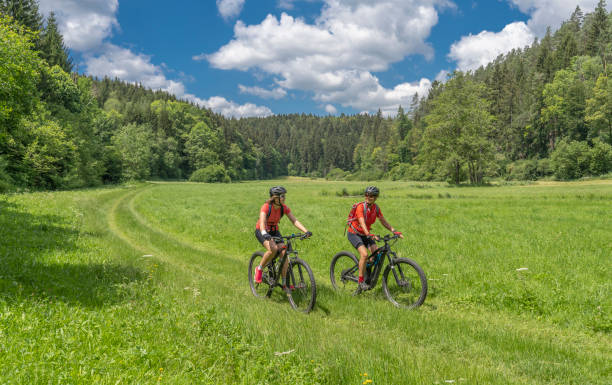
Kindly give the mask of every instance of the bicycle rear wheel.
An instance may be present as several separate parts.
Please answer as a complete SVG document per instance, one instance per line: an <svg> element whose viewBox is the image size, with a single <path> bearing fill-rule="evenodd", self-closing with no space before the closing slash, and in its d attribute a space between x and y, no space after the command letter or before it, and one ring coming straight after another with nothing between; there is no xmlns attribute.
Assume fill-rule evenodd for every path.
<svg viewBox="0 0 612 385"><path fill-rule="evenodd" d="M261 298L269 297L271 294L272 288L270 284L271 281L270 278L274 279L274 273L272 269L273 263L269 263L263 270L262 283L256 283L254 279L255 269L260 264L264 254L264 253L259 251L252 254L249 264L248 273L249 282L251 290L254 296Z"/></svg>
<svg viewBox="0 0 612 385"><path fill-rule="evenodd" d="M291 305L295 310L308 313L313 309L316 301L316 286L313 272L309 266L305 261L297 258L291 260L287 275L288 281L288 298Z"/></svg>
<svg viewBox="0 0 612 385"><path fill-rule="evenodd" d="M415 262L407 258L393 258L393 269L389 264L384 271L382 283L383 290L388 300L398 307L411 309L420 306L424 301L426 297L428 288L425 274L419 265Z"/></svg>
<svg viewBox="0 0 612 385"><path fill-rule="evenodd" d="M348 293L352 293L357 289L359 272L358 264L358 260L352 253L345 251L341 251L334 256L330 265L330 278L332 287L338 291Z"/></svg>

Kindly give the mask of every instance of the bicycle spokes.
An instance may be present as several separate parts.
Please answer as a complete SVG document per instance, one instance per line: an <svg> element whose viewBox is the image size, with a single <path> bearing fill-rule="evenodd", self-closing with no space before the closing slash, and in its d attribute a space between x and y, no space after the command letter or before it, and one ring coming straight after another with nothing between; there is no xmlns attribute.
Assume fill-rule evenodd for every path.
<svg viewBox="0 0 612 385"><path fill-rule="evenodd" d="M291 304L297 311L308 312L313 308L316 295L316 288L313 273L305 262L299 259L293 259L288 272L287 283L288 297Z"/></svg>
<svg viewBox="0 0 612 385"><path fill-rule="evenodd" d="M270 268L271 264L267 266L263 269L262 279L262 283L257 283L254 276L257 266L259 266L263 257L263 253L257 252L252 255L249 265L249 282L251 289L252 293L257 297L269 297L275 280L274 275L274 271Z"/></svg>
<svg viewBox="0 0 612 385"><path fill-rule="evenodd" d="M409 292L411 289L410 278L405 275L402 268L402 264L396 264L395 269L392 269L393 274L397 284L399 288L400 288L405 292Z"/></svg>
<svg viewBox="0 0 612 385"><path fill-rule="evenodd" d="M355 256L347 252L340 252L332 260L330 267L330 277L332 285L337 291L354 292L357 287L358 279L358 263Z"/></svg>
<svg viewBox="0 0 612 385"><path fill-rule="evenodd" d="M427 291L427 283L425 275L421 268L415 262L405 258L396 258L392 266L388 266L384 273L383 282L383 289L388 299L395 305L399 307L413 308L421 305L426 297Z"/></svg>
<svg viewBox="0 0 612 385"><path fill-rule="evenodd" d="M347 284L349 282L358 282L358 266L357 268L353 266L353 267L345 269L342 271L340 279L343 284Z"/></svg>
<svg viewBox="0 0 612 385"><path fill-rule="evenodd" d="M297 310L307 313L313 309L316 299L316 285L312 271L305 261L297 258L297 252L291 247L291 240L295 238L305 239L308 237L303 234L293 234L290 236L276 238L277 242L287 241L285 252L273 259L264 269L261 281L257 283L255 273L257 266L261 264L264 253L260 251L254 252L249 263L249 283L252 293L257 297L270 297L275 287L285 286L285 292L292 307ZM289 258L289 265L286 277L281 278L283 267L285 263ZM289 256L294 254L294 258Z"/></svg>

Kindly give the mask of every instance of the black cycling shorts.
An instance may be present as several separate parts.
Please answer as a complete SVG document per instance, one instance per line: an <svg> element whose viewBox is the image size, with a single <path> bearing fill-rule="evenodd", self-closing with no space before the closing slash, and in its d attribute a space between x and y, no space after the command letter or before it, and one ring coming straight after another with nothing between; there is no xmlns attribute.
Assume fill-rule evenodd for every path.
<svg viewBox="0 0 612 385"><path fill-rule="evenodd" d="M256 228L255 231L255 235L258 241L263 245L265 241L265 240L260 230ZM268 235L269 234L273 237L281 237L281 233L278 231L268 231ZM281 239L280 241L274 241L278 244L282 244L285 242Z"/></svg>
<svg viewBox="0 0 612 385"><path fill-rule="evenodd" d="M354 233L350 232L347 232L347 237L351 244L357 249L362 245L364 245L367 249L371 245L375 244L375 241L369 237Z"/></svg>

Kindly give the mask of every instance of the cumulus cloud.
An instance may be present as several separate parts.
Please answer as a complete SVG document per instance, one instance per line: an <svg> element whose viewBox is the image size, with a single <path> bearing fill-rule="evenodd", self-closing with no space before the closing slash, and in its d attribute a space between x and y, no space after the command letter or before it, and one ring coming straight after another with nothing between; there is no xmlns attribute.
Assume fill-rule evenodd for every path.
<svg viewBox="0 0 612 385"><path fill-rule="evenodd" d="M184 94L184 88L181 83L168 80L163 73L161 68L151 63L151 57L143 54L135 54L130 50L106 43L103 47L99 55L85 55L87 72L93 76L102 77L107 76L111 78L118 78L125 81L135 83L141 83L146 87L168 91L172 90L174 94Z"/></svg>
<svg viewBox="0 0 612 385"><path fill-rule="evenodd" d="M268 108L264 106L258 106L252 103L248 103L241 105L231 101L229 101L223 97L216 96L205 100L195 98L194 101L198 104L208 108L227 117L234 117L238 118L243 117L263 117L272 115L272 111Z"/></svg>
<svg viewBox="0 0 612 385"><path fill-rule="evenodd" d="M220 14L223 18L227 20L231 18L235 17L239 15L243 7L245 0L216 0L216 4Z"/></svg>
<svg viewBox="0 0 612 385"><path fill-rule="evenodd" d="M193 102L199 106L208 108L227 117L269 116L273 112L267 107L249 103L241 105L218 96L207 99L201 99L192 94L186 92L184 84L167 78L163 72L162 68L151 63L150 55L136 54L130 50L106 43L103 48L101 54L86 57L87 72L93 76L102 77L107 76L112 78L116 77L128 82L137 83L155 90L162 90L174 95L178 98Z"/></svg>
<svg viewBox="0 0 612 385"><path fill-rule="evenodd" d="M530 15L531 19L527 22L527 26L539 37L544 35L547 27L550 26L553 31L557 29L563 21L567 20L578 5L585 14L593 11L597 5L599 0L508 0L508 2L518 7L521 12ZM609 12L612 8L612 4L608 4L607 9Z"/></svg>
<svg viewBox="0 0 612 385"><path fill-rule="evenodd" d="M39 9L43 15L48 15L51 11L55 12L58 22L58 26L64 38L66 45L72 49L79 51L86 51L95 49L102 45L103 40L111 35L113 28L118 28L118 23L115 14L118 8L118 0L39 0Z"/></svg>
<svg viewBox="0 0 612 385"><path fill-rule="evenodd" d="M435 80L436 80L440 82L446 82L450 73L448 70L442 70L436 75Z"/></svg>
<svg viewBox="0 0 612 385"><path fill-rule="evenodd" d="M277 84L286 89L312 91L315 95L315 100L338 103L360 109L397 108L397 102L404 99L403 90L415 86L406 82L391 89L383 88L370 72L387 70L392 63L400 61L407 55L419 54L429 59L433 58L433 49L426 41L432 27L438 23L438 9L455 6L448 0L382 0L374 2L367 0L326 0L320 16L312 24L283 12L279 18L269 14L260 24L247 25L238 20L234 28L234 39L213 53L198 55L194 59L206 59L214 68L245 71L255 69L274 76ZM367 100L364 94L375 98Z"/></svg>
<svg viewBox="0 0 612 385"><path fill-rule="evenodd" d="M282 9L287 9L289 10L294 9L294 3L301 1L308 2L315 2L320 0L278 0L278 7Z"/></svg>
<svg viewBox="0 0 612 385"><path fill-rule="evenodd" d="M279 87L269 90L263 88L257 87L248 87L240 84L239 87L241 93L246 94L250 94L261 97L265 99L281 99L287 95L287 91Z"/></svg>
<svg viewBox="0 0 612 385"><path fill-rule="evenodd" d="M124 81L141 84L146 87L165 91L176 96L230 117L261 116L271 115L270 108L249 104L242 105L217 97L204 100L186 92L183 82L168 79L162 67L152 64L151 56L135 53L128 49L119 47L104 40L111 36L114 28L119 28L116 16L119 4L117 0L39 0L39 8L42 14L46 16L52 11L56 14L59 28L64 37L65 44L71 49L82 53L87 74L101 78L105 76L112 78L118 78ZM241 8L244 0L227 1L217 1L218 6L225 11Z"/></svg>
<svg viewBox="0 0 612 385"><path fill-rule="evenodd" d="M385 116L394 116L397 112L398 106L409 106L415 94L422 96L427 94L431 86L431 80L423 78L420 81L411 83L403 83L396 85L393 89L388 89L378 84L368 92L357 94L352 97L344 95L338 99L346 100L340 103L344 106L350 106L371 113L375 113L379 108ZM330 95L320 95L322 101L331 101L337 99L333 97L327 97Z"/></svg>
<svg viewBox="0 0 612 385"><path fill-rule="evenodd" d="M336 107L330 104L326 104L324 108L327 113L330 114L336 114L337 112L337 111Z"/></svg>
<svg viewBox="0 0 612 385"><path fill-rule="evenodd" d="M465 36L452 45L448 57L458 63L458 70L473 70L494 60L498 55L507 53L515 48L521 48L531 44L535 37L543 37L548 26L554 31L559 28L563 21L567 20L578 5L584 13L593 12L599 0L507 0L510 5L515 6L523 13L531 17L526 23L516 22L506 25L502 31L498 32L483 31L476 35ZM612 9L612 5L607 5L608 11Z"/></svg>
<svg viewBox="0 0 612 385"><path fill-rule="evenodd" d="M437 13L433 7L421 7L407 12L405 22L398 19L393 23L385 17L391 10L388 3L377 3L373 5L363 5L354 11L341 7L333 13L330 6L319 19L319 25L308 24L283 12L279 20L274 15L268 15L261 24L249 26L238 20L234 29L234 39L215 53L205 56L214 67L222 69L233 69L246 70L252 68L259 68L270 73L281 73L286 64L297 65L302 64L308 69L327 71L342 68L351 68L378 71L386 70L390 63L402 60L408 54L422 54L430 58L433 53L432 48L423 41L437 22ZM395 25L390 28L387 24Z"/></svg>
<svg viewBox="0 0 612 385"><path fill-rule="evenodd" d="M344 85L339 86L334 89L330 88L320 90L312 89L315 93L314 99L320 102L327 103L334 103L339 104L345 107L351 107L359 110L363 112L374 113L379 109L387 116L393 116L397 111L399 105L406 106L410 104L415 93L421 96L426 95L431 87L431 81L424 78L417 82L409 83L401 83L390 89L384 87L379 84L379 80L368 72L361 72L349 74L351 73L337 74L343 79L347 79Z"/></svg>
<svg viewBox="0 0 612 385"><path fill-rule="evenodd" d="M450 49L449 58L458 62L458 69L464 71L476 69L492 61L498 56L515 48L522 48L532 43L535 36L525 23L521 22L516 22L507 25L501 32L495 33L496 32L483 31L476 35L463 36L460 41L453 43Z"/></svg>

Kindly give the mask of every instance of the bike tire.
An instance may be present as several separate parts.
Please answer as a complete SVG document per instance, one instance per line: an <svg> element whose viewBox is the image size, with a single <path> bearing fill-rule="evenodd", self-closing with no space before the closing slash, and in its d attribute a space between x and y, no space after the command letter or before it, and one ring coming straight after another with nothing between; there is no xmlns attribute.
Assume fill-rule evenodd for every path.
<svg viewBox="0 0 612 385"><path fill-rule="evenodd" d="M253 253L250 259L248 270L248 274L249 284L252 292L255 297L261 298L265 298L270 296L272 287L270 286L269 279L269 275L274 274L271 269L272 263L270 263L265 267L263 272L262 283L256 283L254 279L255 268L259 265L265 253L258 251Z"/></svg>
<svg viewBox="0 0 612 385"><path fill-rule="evenodd" d="M426 276L421 267L413 260L406 258L394 258L393 261L395 272L389 276L392 271L391 264L387 266L383 274L382 287L387 299L397 307L411 309L418 307L423 304L427 295L428 287Z"/></svg>
<svg viewBox="0 0 612 385"><path fill-rule="evenodd" d="M332 286L334 289L340 292L352 293L357 289L359 272L358 267L358 259L352 253L345 251L341 251L334 256L330 265L330 278Z"/></svg>
<svg viewBox="0 0 612 385"><path fill-rule="evenodd" d="M292 307L296 310L305 313L309 313L314 307L316 302L317 290L314 275L309 265L303 259L295 258L290 261L289 269L287 274L288 282L287 288L293 287L293 289L287 289L288 299Z"/></svg>

